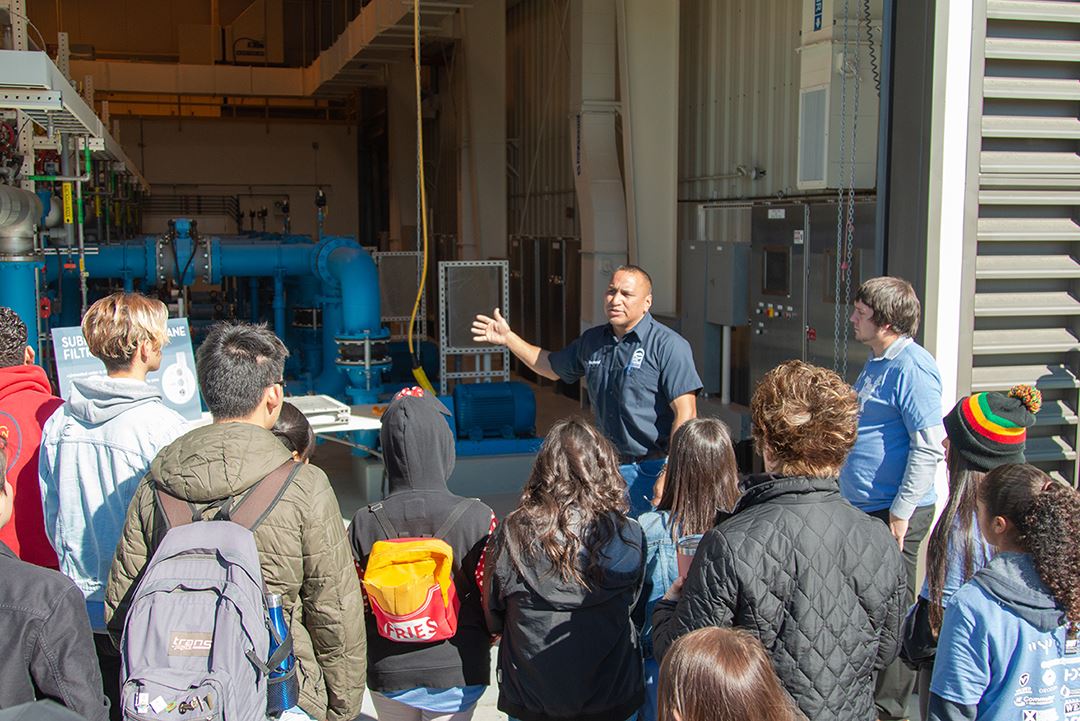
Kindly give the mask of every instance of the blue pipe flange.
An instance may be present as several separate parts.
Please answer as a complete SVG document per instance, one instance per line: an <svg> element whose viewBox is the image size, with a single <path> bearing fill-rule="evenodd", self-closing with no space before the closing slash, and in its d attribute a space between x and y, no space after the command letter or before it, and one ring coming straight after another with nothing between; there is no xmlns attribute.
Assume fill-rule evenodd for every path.
<svg viewBox="0 0 1080 721"><path fill-rule="evenodd" d="M202 269L202 276L205 283L215 285L221 283L221 266L220 249L221 239L217 237L212 237L208 236L202 239L204 246L204 265Z"/></svg>
<svg viewBox="0 0 1080 721"><path fill-rule="evenodd" d="M312 273L325 283L338 284L338 280L330 273L329 258L332 252L338 248L345 247L353 247L360 248L359 244L353 239L339 236L328 236L318 243L312 255Z"/></svg>

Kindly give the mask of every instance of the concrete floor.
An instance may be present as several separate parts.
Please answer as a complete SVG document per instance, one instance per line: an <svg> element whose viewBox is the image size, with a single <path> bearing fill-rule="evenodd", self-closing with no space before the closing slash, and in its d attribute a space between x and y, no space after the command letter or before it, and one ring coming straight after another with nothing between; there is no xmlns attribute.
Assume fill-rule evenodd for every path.
<svg viewBox="0 0 1080 721"><path fill-rule="evenodd" d="M461 486L455 483L454 491L459 494L478 497L492 507L498 517L502 518L516 507L522 485L526 479L530 463L529 459L521 459L514 463L500 463L494 460L486 464L488 468L494 468L495 472L484 475L470 473ZM348 523L357 510L369 502L368 493L355 465L349 447L334 443L323 443L318 446L311 461L325 471L336 493L344 521ZM555 393L551 386L543 387L532 384L537 398L537 433L543 436L555 421L580 411L578 402ZM475 721L503 721L507 717L496 709L498 691L495 682L495 673L497 648L492 648L492 684L478 703L473 717ZM362 719L375 719L375 711L369 695L365 693ZM473 464L483 467L483 462L463 459L459 466Z"/></svg>

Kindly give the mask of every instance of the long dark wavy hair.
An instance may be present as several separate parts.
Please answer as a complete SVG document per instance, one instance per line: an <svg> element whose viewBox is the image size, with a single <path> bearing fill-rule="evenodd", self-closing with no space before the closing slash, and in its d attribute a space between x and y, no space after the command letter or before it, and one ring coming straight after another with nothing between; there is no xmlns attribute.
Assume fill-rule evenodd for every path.
<svg viewBox="0 0 1080 721"><path fill-rule="evenodd" d="M664 490L657 509L671 511L671 529L674 540L679 536L703 534L715 525L718 512L731 512L739 498L739 476L731 437L726 424L714 418L697 418L682 424L673 434L671 439Z"/></svg>
<svg viewBox="0 0 1080 721"><path fill-rule="evenodd" d="M970 468L950 444L946 458L949 492L947 503L929 538L927 550L927 581L929 593L929 622L935 638L940 631L943 618L943 593L950 557L949 548L955 537L960 544L963 578L964 582L969 581L975 571L975 556L977 545L971 532L976 512L976 502L979 485L986 473Z"/></svg>
<svg viewBox="0 0 1080 721"><path fill-rule="evenodd" d="M1027 464L1010 464L998 467L988 473L980 484L979 497L990 517L1001 516L1014 526L1016 544L1032 555L1039 576L1065 614L1069 625L1068 636L1075 639L1080 629L1080 494L1077 490L1056 481L1039 469Z"/></svg>
<svg viewBox="0 0 1080 721"><path fill-rule="evenodd" d="M625 517L628 507L625 483L620 475L616 453L611 443L588 422L577 417L558 421L546 436L524 489L517 509L508 516L505 522L511 560L520 569L531 567L541 556L550 561L552 575L556 574L564 581L573 581L587 587L603 579L602 553L608 543L628 525ZM586 560L583 568L580 560L583 554Z"/></svg>

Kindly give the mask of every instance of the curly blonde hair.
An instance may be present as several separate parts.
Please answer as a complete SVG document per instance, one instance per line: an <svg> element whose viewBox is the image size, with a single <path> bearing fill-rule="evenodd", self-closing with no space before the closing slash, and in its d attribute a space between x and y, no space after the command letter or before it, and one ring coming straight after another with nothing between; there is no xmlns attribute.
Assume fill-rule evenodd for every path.
<svg viewBox="0 0 1080 721"><path fill-rule="evenodd" d="M82 332L91 353L103 362L109 371L129 369L140 344L147 341L151 342L156 350L160 350L168 341L167 330L168 311L163 302L139 294L118 292L98 300L90 306L82 320Z"/></svg>
<svg viewBox="0 0 1080 721"><path fill-rule="evenodd" d="M833 371L798 361L788 361L767 372L757 385L751 401L752 433L757 451L763 455L767 452L772 462L772 470L783 475L798 475L823 478L836 476L855 442L857 434L858 402L856 392Z"/></svg>

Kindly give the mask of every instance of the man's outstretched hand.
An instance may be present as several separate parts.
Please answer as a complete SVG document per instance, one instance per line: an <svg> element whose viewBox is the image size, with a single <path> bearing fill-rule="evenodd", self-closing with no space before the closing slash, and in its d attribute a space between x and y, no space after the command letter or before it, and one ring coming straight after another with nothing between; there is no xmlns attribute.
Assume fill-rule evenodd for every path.
<svg viewBox="0 0 1080 721"><path fill-rule="evenodd" d="M511 332L508 322L502 316L499 308L494 308L494 318L478 314L472 324L473 341L481 343L486 343L494 345L507 345L509 336Z"/></svg>

